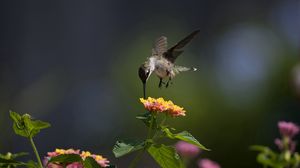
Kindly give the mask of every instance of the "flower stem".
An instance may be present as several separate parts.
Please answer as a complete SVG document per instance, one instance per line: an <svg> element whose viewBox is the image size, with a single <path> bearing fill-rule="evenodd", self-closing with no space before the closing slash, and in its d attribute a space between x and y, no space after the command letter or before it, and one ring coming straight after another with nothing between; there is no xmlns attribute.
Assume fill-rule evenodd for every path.
<svg viewBox="0 0 300 168"><path fill-rule="evenodd" d="M30 139L31 145L33 149L35 154L38 161L38 164L40 168L43 168L43 166L38 152L32 137L28 138Z"/></svg>
<svg viewBox="0 0 300 168"><path fill-rule="evenodd" d="M135 168L137 164L142 157L143 154L148 146L148 144L145 144L144 148L139 151L139 152L129 166L129 168ZM155 115L151 114L150 126L149 126L146 140L147 142L150 137L151 137L152 129L154 121L154 116Z"/></svg>
<svg viewBox="0 0 300 168"><path fill-rule="evenodd" d="M161 125L163 125L167 119L168 115L167 117L167 114L166 114L160 124Z"/></svg>
<svg viewBox="0 0 300 168"><path fill-rule="evenodd" d="M151 115L150 126L149 126L147 135L147 139L149 139L151 135L152 131L153 124L154 120L154 117L152 113Z"/></svg>
<svg viewBox="0 0 300 168"><path fill-rule="evenodd" d="M160 131L156 132L158 131L156 131L152 138L153 142L154 141L159 138L161 137L159 137L162 133L161 129ZM166 121L168 116L166 114L160 123L160 126L163 126L165 122Z"/></svg>

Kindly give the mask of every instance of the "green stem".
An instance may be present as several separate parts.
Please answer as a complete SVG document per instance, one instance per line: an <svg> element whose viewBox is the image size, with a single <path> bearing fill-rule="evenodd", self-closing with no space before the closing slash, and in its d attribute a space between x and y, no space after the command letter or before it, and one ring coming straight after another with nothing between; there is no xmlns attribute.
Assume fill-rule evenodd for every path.
<svg viewBox="0 0 300 168"><path fill-rule="evenodd" d="M148 144L145 144L145 147L139 151L139 152L129 166L129 168L135 168L137 164L142 157L143 154L148 146ZM151 137L152 129L154 120L154 116L151 112L151 114L150 127L149 125L147 136L146 141Z"/></svg>
<svg viewBox="0 0 300 168"><path fill-rule="evenodd" d="M157 130L152 138L153 142L154 141L159 138L159 137L162 133L161 129L158 133ZM165 122L168 116L166 114L160 123L160 126L162 126Z"/></svg>
<svg viewBox="0 0 300 168"><path fill-rule="evenodd" d="M38 161L38 164L40 168L43 168L43 166L38 152L32 137L29 138L33 149L35 154Z"/></svg>
<svg viewBox="0 0 300 168"><path fill-rule="evenodd" d="M149 125L147 136L147 140L150 138L152 131L153 124L154 118L153 114L151 114L150 127Z"/></svg>
<svg viewBox="0 0 300 168"><path fill-rule="evenodd" d="M161 125L163 125L165 122L168 116L166 115L168 114L166 114L160 124Z"/></svg>

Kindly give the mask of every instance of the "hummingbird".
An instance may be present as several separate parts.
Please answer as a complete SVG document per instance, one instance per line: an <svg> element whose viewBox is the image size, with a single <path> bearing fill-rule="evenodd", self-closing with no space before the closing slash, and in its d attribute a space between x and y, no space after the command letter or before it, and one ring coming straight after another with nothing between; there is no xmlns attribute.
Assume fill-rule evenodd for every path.
<svg viewBox="0 0 300 168"><path fill-rule="evenodd" d="M193 67L187 67L176 65L175 66L175 62L178 56L183 53L183 47L187 45L194 37L199 31L198 29L190 34L170 48L168 50L167 45L167 37L163 36L160 37L155 41L151 56L147 58L147 60L140 66L138 71L139 77L141 80L143 84L143 90L144 98L147 96L145 95L146 89L146 83L151 74L154 72L159 79L159 88L161 88L163 84L164 84L166 88L167 88L172 80L178 73L186 71L196 71L197 69ZM167 78L167 82L162 81Z"/></svg>

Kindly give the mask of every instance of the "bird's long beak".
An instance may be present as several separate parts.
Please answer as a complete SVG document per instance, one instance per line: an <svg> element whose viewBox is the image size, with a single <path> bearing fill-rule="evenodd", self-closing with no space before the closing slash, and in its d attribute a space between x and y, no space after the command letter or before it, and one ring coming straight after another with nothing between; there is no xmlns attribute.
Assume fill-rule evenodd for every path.
<svg viewBox="0 0 300 168"><path fill-rule="evenodd" d="M146 82L143 82L143 96L145 100L146 98Z"/></svg>
<svg viewBox="0 0 300 168"><path fill-rule="evenodd" d="M151 74L152 74L153 70L150 70L150 72L148 76L147 75L147 79L143 82L143 94L145 100L146 98L146 83Z"/></svg>

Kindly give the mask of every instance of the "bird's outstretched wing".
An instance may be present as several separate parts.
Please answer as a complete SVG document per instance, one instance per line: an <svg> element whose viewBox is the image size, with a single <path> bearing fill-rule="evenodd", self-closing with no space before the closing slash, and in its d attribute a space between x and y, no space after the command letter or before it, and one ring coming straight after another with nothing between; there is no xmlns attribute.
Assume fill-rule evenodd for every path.
<svg viewBox="0 0 300 168"><path fill-rule="evenodd" d="M152 50L152 55L162 56L163 54L163 53L167 52L167 38L164 36L159 37L156 41L153 49Z"/></svg>
<svg viewBox="0 0 300 168"><path fill-rule="evenodd" d="M183 52L182 48L190 42L199 31L200 30L197 30L193 32L186 37L182 40L180 41L172 47L166 51L163 55L165 58L174 63L177 57L182 53L183 53Z"/></svg>

